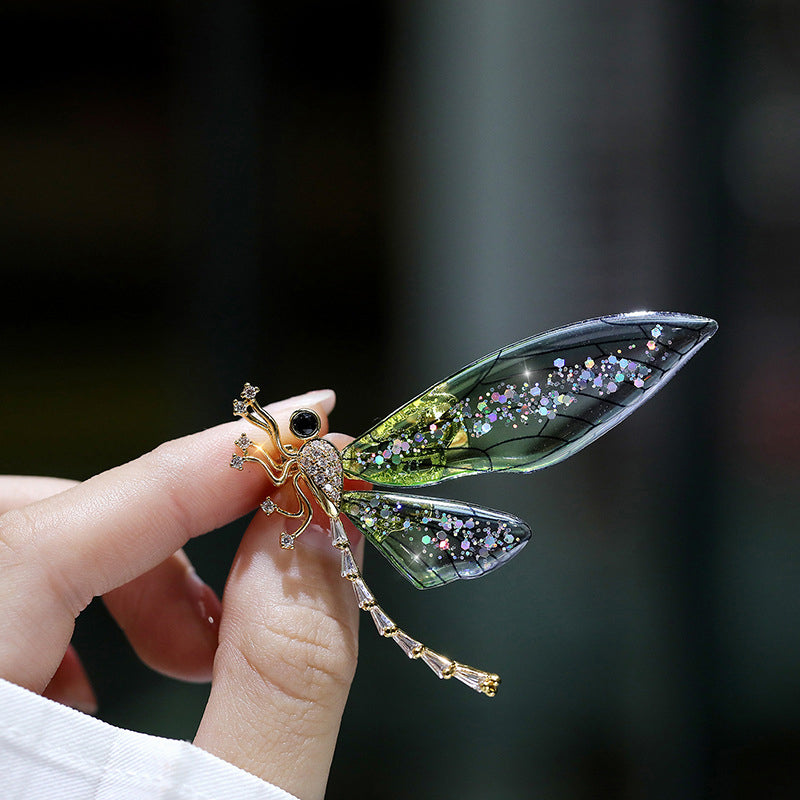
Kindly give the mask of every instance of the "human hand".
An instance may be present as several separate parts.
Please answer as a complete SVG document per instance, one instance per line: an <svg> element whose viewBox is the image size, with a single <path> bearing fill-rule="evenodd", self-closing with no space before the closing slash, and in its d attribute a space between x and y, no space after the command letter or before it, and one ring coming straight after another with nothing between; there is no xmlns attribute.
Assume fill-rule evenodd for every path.
<svg viewBox="0 0 800 800"><path fill-rule="evenodd" d="M257 514L242 539L229 576L221 606L213 591L198 579L181 548L190 538L212 531L252 510L273 489L259 470L228 470L233 439L243 430L239 420L167 443L138 459L79 484L51 478L6 477L0 483L0 677L79 708L89 709L94 701L89 682L70 643L76 617L95 596L101 595L140 658L153 668L177 678L212 681L211 693L194 744L304 799L323 798L341 717L356 665L358 613L349 584L339 576L339 554L327 539L327 516L316 517L293 550L280 550L277 541L285 522L281 516ZM287 430L291 411L303 406L319 412L323 434L336 397L326 389L268 406L286 442L298 443ZM357 559L362 557L363 540L354 531L349 534ZM339 434L330 436L340 448L349 440Z"/></svg>

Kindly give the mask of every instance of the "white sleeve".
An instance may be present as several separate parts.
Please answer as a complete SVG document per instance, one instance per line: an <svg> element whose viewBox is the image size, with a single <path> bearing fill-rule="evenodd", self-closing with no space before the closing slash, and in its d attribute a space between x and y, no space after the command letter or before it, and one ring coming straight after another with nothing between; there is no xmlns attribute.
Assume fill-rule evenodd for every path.
<svg viewBox="0 0 800 800"><path fill-rule="evenodd" d="M120 729L0 679L0 796L5 800L49 800L54 797L73 800L248 800L297 800L294 796L184 741L166 739Z"/></svg>

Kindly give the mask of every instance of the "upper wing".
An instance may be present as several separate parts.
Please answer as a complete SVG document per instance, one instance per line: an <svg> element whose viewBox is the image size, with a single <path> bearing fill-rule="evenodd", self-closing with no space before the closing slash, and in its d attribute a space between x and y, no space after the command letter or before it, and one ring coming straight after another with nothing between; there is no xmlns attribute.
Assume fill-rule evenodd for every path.
<svg viewBox="0 0 800 800"><path fill-rule="evenodd" d="M520 550L531 537L531 531L524 521L512 515L477 506L473 507L456 501L399 494L365 491L352 491L343 493L340 509L378 550L410 581L419 589L440 586L460 578L477 578L504 564Z"/></svg>
<svg viewBox="0 0 800 800"><path fill-rule="evenodd" d="M412 400L351 444L342 452L345 472L379 485L412 486L433 484L451 478L488 471L528 472L554 464L577 452L627 416L665 384L714 333L718 324L709 318L671 313L635 312L579 322L526 339L480 359Z"/></svg>

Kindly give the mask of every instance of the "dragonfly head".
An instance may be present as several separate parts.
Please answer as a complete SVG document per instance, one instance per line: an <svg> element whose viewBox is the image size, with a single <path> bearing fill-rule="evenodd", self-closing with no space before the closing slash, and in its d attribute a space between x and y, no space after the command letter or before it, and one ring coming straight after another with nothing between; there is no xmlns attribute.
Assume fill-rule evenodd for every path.
<svg viewBox="0 0 800 800"><path fill-rule="evenodd" d="M308 409L298 409L292 413L289 423L289 428L292 434L303 441L307 441L317 436L321 429L321 421L319 416L315 411Z"/></svg>

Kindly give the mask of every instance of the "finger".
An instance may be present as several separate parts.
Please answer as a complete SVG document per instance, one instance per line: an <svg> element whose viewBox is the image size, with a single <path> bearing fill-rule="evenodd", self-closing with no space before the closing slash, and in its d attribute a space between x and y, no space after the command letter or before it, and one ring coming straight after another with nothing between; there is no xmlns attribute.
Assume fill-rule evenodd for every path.
<svg viewBox="0 0 800 800"><path fill-rule="evenodd" d="M5 475L0 477L0 514L4 513L9 510L21 507L66 490L76 485L76 481L58 478L34 476L19 476Z"/></svg>
<svg viewBox="0 0 800 800"><path fill-rule="evenodd" d="M97 700L81 661L73 646L69 645L55 673L43 693L46 697L90 714L97 713ZM32 503L75 486L75 481L65 479L35 476L0 476L0 513Z"/></svg>
<svg viewBox="0 0 800 800"><path fill-rule="evenodd" d="M48 698L90 714L97 713L97 701L86 672L74 647L70 645L67 649L55 673L43 693Z"/></svg>
<svg viewBox="0 0 800 800"><path fill-rule="evenodd" d="M256 469L240 472L229 469L233 438L248 425L240 420L167 443L132 462L109 471L47 499L6 513L0 519L0 571L4 575L0 590L0 676L34 691L41 691L55 672L71 636L74 618L95 595L104 594L128 582L161 563L193 537L217 528L251 510L263 496L264 476ZM332 391L323 390L268 407L283 431L287 430L290 412L297 407L311 407L320 415L323 432L327 430L327 415L336 400Z"/></svg>
<svg viewBox="0 0 800 800"><path fill-rule="evenodd" d="M143 662L155 670L177 679L200 682L210 680L217 641L221 604L213 590L198 577L185 553L181 550L151 570L105 595L104 602L126 635L131 645Z"/></svg>
<svg viewBox="0 0 800 800"><path fill-rule="evenodd" d="M194 743L306 800L323 797L341 718L356 664L358 611L349 582L340 576L340 557L328 538L328 519L319 514L297 542L295 550L281 550L276 542L286 523L275 514L269 517L258 514L242 541L222 599L224 610L210 698ZM361 560L363 543L356 544L356 559Z"/></svg>
<svg viewBox="0 0 800 800"><path fill-rule="evenodd" d="M192 681L210 681L217 636L221 604L215 593L197 575L183 551L179 551L152 570L106 595L104 601L141 659L152 668L177 679ZM96 709L96 702L88 680L74 649L70 645L44 695L93 714ZM0 476L0 512L23 506L72 487L77 483L71 480L33 476Z"/></svg>
<svg viewBox="0 0 800 800"><path fill-rule="evenodd" d="M335 432L331 432L324 437L333 444L340 452L353 441L353 437L342 433Z"/></svg>

